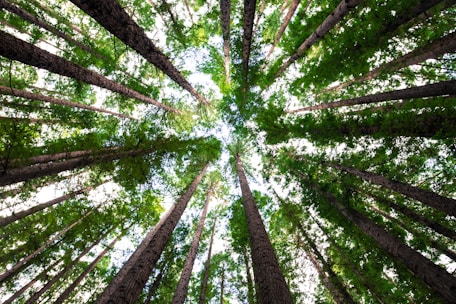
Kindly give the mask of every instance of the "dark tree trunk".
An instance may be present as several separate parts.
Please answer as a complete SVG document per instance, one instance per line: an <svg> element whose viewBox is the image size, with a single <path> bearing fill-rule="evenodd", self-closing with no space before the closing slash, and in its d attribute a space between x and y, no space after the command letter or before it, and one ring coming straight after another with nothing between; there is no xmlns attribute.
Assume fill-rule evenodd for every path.
<svg viewBox="0 0 456 304"><path fill-rule="evenodd" d="M227 84L230 84L230 27L230 20L231 0L220 0L221 20L222 25L223 45L224 61L225 75Z"/></svg>
<svg viewBox="0 0 456 304"><path fill-rule="evenodd" d="M208 252L208 255L205 264L204 269L204 273L203 277L201 290L199 300L199 304L205 304L206 300L207 288L210 270L211 259L213 242L215 233L215 230L217 218L215 218L212 227L212 229Z"/></svg>
<svg viewBox="0 0 456 304"><path fill-rule="evenodd" d="M149 288L147 296L143 304L150 304L151 302L152 296L154 295L158 288L161 282L161 281L165 274L167 270L167 266L165 261L161 266L159 274L155 277L154 281Z"/></svg>
<svg viewBox="0 0 456 304"><path fill-rule="evenodd" d="M250 50L252 41L253 31L253 26L255 14L256 4L256 0L244 0L243 29L242 50L243 72L244 77L245 85L247 84L249 65Z"/></svg>
<svg viewBox="0 0 456 304"><path fill-rule="evenodd" d="M183 88L189 92L203 104L208 104L205 98L197 92L165 55L157 48L147 36L143 29L127 14L117 0L100 0L96 1L70 0L76 5L93 18L111 33L136 51L152 64L161 70Z"/></svg>
<svg viewBox="0 0 456 304"><path fill-rule="evenodd" d="M149 241L145 242L143 241L118 274L119 278L114 278L96 302L97 303L110 303L114 304L127 303L135 303L137 300L159 258L173 231L185 210L187 205L208 167L210 163L207 163L185 192L178 200L172 209L156 226L146 237ZM131 264L130 260L134 261Z"/></svg>
<svg viewBox="0 0 456 304"><path fill-rule="evenodd" d="M0 45L0 55L10 59L19 61L25 64L41 68L60 75L70 77L80 81L110 90L114 92L119 93L127 97L136 99L156 106L166 111L180 113L180 111L172 107L163 104L134 90L128 88L105 77L67 60L61 57L54 55L31 44L17 38L3 31L0 31L0 40L3 41Z"/></svg>
<svg viewBox="0 0 456 304"><path fill-rule="evenodd" d="M321 104L287 111L289 113L293 113L307 111L330 109L338 107L368 104L386 101L417 98L451 95L456 94L456 79L447 81L404 89L370 95Z"/></svg>
<svg viewBox="0 0 456 304"><path fill-rule="evenodd" d="M207 213L212 193L212 187L210 187L207 193L206 198L205 204L193 239L179 280L176 288L172 302L174 304L183 304L186 298L189 284L194 263L198 251L200 239L202 234Z"/></svg>
<svg viewBox="0 0 456 304"><path fill-rule="evenodd" d="M356 7L362 0L342 0L339 4L334 10L318 27L299 47L283 65L279 68L274 77L277 78L281 76L290 65L303 56L306 51L313 45L324 37L337 23L341 21L346 14L352 9Z"/></svg>
<svg viewBox="0 0 456 304"><path fill-rule="evenodd" d="M248 229L250 237L250 242L252 254L253 267L255 276L255 280L259 290L259 299L262 304L277 303L284 304L293 302L291 295L289 291L268 236L266 231L257 206L249 187L239 155L236 155L236 165L242 194Z"/></svg>
<svg viewBox="0 0 456 304"><path fill-rule="evenodd" d="M84 104L73 102L44 95L38 94L33 93L22 90L10 88L8 87L0 86L0 94L19 97L24 98L30 100L37 100L54 104L59 105L88 110L108 114L122 118L126 118L136 120L136 119L130 116L118 113Z"/></svg>
<svg viewBox="0 0 456 304"><path fill-rule="evenodd" d="M456 216L456 200L442 196L436 193L416 187L412 185L388 179L380 175L373 173L356 169L356 168L345 166L341 164L330 163L324 162L328 166L351 174L373 183L402 194L406 196L417 200L429 206L452 216Z"/></svg>

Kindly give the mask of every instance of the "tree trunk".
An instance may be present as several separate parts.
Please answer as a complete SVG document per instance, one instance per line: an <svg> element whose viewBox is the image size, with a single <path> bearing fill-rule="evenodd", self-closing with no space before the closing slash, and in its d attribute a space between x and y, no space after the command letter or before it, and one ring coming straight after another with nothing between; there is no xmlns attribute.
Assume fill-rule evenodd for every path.
<svg viewBox="0 0 456 304"><path fill-rule="evenodd" d="M44 244L26 257L22 259L17 263L9 269L0 275L0 284L6 280L16 273L27 263L38 255L58 239L72 228L81 222L96 210L97 206L95 208L89 211L78 220L74 222L70 225L58 233Z"/></svg>
<svg viewBox="0 0 456 304"><path fill-rule="evenodd" d="M77 287L80 283L95 267L98 262L113 248L117 241L119 241L120 237L121 236L118 236L99 254L75 280L72 284L65 289L65 290L54 303L54 304L58 304L62 303L66 300L67 300L72 291Z"/></svg>
<svg viewBox="0 0 456 304"><path fill-rule="evenodd" d="M249 262L249 258L247 252L247 250L244 246L243 251L243 257L245 265L246 271L247 287L247 291L248 303L250 304L254 304L258 301L256 301L254 283L254 279L252 279L251 267ZM258 292L257 295L258 297Z"/></svg>
<svg viewBox="0 0 456 304"><path fill-rule="evenodd" d="M372 70L365 75L348 81L335 86L330 87L322 91L323 94L331 91L337 91L349 86L354 83L361 83L375 78L383 73L397 70L423 62L428 59L436 59L447 53L452 53L456 52L456 33L454 32L434 41L427 45L419 48L403 56L384 64L377 68Z"/></svg>
<svg viewBox="0 0 456 304"><path fill-rule="evenodd" d="M0 55L10 59L19 61L25 64L41 68L60 75L70 77L80 81L116 92L130 98L133 98L158 107L166 111L180 114L180 111L172 107L163 104L138 92L128 88L105 77L67 60L61 57L54 55L31 44L17 38L3 31L0 31L0 40L4 41L0 45Z"/></svg>
<svg viewBox="0 0 456 304"><path fill-rule="evenodd" d="M424 283L443 296L449 303L456 303L456 278L443 269L414 250L405 244L397 237L389 233L359 212L352 209L348 209L331 194L325 193L324 195L330 204L338 210L353 223L363 232L372 238L386 251L392 256L402 262L416 276L424 281Z"/></svg>
<svg viewBox="0 0 456 304"><path fill-rule="evenodd" d="M346 166L339 164L323 162L328 166L351 174L373 183L402 194L406 196L417 200L429 206L452 216L456 216L456 200L442 196L436 193L405 183L388 179L380 175L373 173L356 169L356 168Z"/></svg>
<svg viewBox="0 0 456 304"><path fill-rule="evenodd" d="M84 250L73 260L70 263L66 264L64 268L59 272L49 281L38 291L33 294L33 296L26 301L26 304L36 303L41 295L44 293L61 278L72 268L86 255L97 245L114 229L111 229L105 233L95 241L92 245L88 247Z"/></svg>
<svg viewBox="0 0 456 304"><path fill-rule="evenodd" d="M261 0L259 7L259 8L256 20L253 27L252 37L253 37L257 30L260 22L260 20L263 14L266 4L266 0Z"/></svg>
<svg viewBox="0 0 456 304"><path fill-rule="evenodd" d="M313 45L324 37L337 23L341 21L346 14L352 9L356 7L362 0L342 0L332 13L319 25L315 32L310 35L299 47L293 55L279 68L274 77L275 79L281 76L290 65L303 56L306 51Z"/></svg>
<svg viewBox="0 0 456 304"><path fill-rule="evenodd" d="M174 304L183 304L186 298L191 275L193 268L194 263L198 251L200 239L202 234L207 213L212 193L212 187L210 187L207 193L206 197L206 201L193 239L186 260L177 286L174 295L172 302Z"/></svg>
<svg viewBox="0 0 456 304"><path fill-rule="evenodd" d="M185 210L187 205L208 167L210 163L207 163L199 174L178 200L172 209L155 227L146 237L151 240L147 242L143 241L129 260L120 271L117 280L115 277L96 302L97 303L108 303L112 304L129 303L135 303L137 300L160 256L172 233L180 218Z"/></svg>
<svg viewBox="0 0 456 304"><path fill-rule="evenodd" d="M220 297L220 304L224 304L223 297L224 299L224 291L225 277L225 273L223 268L222 273L221 280Z"/></svg>
<svg viewBox="0 0 456 304"><path fill-rule="evenodd" d="M220 0L221 20L222 25L223 45L224 61L225 75L227 84L231 84L230 75L230 20L231 0Z"/></svg>
<svg viewBox="0 0 456 304"><path fill-rule="evenodd" d="M387 92L370 95L321 104L287 111L289 113L294 113L298 112L320 110L346 106L358 105L375 103L379 102L406 99L430 97L446 95L452 95L456 94L456 80L451 80L447 81L443 81L438 83L420 86Z"/></svg>
<svg viewBox="0 0 456 304"><path fill-rule="evenodd" d="M240 157L237 153L236 158L236 164L243 200L250 240L252 255L253 267L255 276L255 280L259 290L259 299L262 304L277 303L283 304L288 303L293 303L292 298L287 286L265 228L247 181L241 161Z"/></svg>
<svg viewBox="0 0 456 304"><path fill-rule="evenodd" d="M205 304L206 300L207 288L210 270L211 259L212 249L215 232L215 230L217 218L215 218L212 227L212 229L208 252L208 255L205 264L204 269L204 273L203 277L201 290L199 300L199 304Z"/></svg>
<svg viewBox="0 0 456 304"><path fill-rule="evenodd" d="M30 100L37 100L54 104L59 105L88 110L97 112L109 114L114 116L122 118L126 118L134 120L138 120L130 116L118 113L84 104L73 102L67 100L59 99L48 96L33 93L22 90L10 88L8 87L0 86L0 94L12 96L16 96Z"/></svg>
<svg viewBox="0 0 456 304"><path fill-rule="evenodd" d="M0 186L3 186L44 176L56 174L64 171L78 169L90 165L109 162L118 159L146 154L151 151L139 150L132 150L128 151L123 151L116 153L104 155L96 155L83 157L79 157L57 162L52 162L16 168L14 168L0 174Z"/></svg>
<svg viewBox="0 0 456 304"><path fill-rule="evenodd" d="M189 0L184 0L185 5L191 21L191 22L193 26L194 22L190 7L188 1Z"/></svg>
<svg viewBox="0 0 456 304"><path fill-rule="evenodd" d="M162 71L183 88L189 92L202 103L207 105L208 103L204 97L198 93L171 62L152 42L147 36L143 29L127 14L117 0L102 0L94 1L72 0L70 1L80 8L94 19L111 33L136 51L152 64Z"/></svg>
<svg viewBox="0 0 456 304"><path fill-rule="evenodd" d="M52 206L60 203L76 196L86 193L95 188L107 182L106 181L98 185L87 187L70 193L59 197L49 201L36 205L28 209L17 212L13 212L10 216L2 217L0 219L0 227L3 227L9 224L22 219L37 212Z"/></svg>
<svg viewBox="0 0 456 304"><path fill-rule="evenodd" d="M149 288L147 296L143 304L149 304L151 303L151 299L157 290L161 282L161 281L167 270L167 266L165 261L160 269L160 270L159 274L155 277L154 281Z"/></svg>
<svg viewBox="0 0 456 304"><path fill-rule="evenodd" d="M256 5L256 0L244 0L243 28L242 51L243 72L245 84L246 87L248 81L249 59L253 33L253 25L255 13Z"/></svg>

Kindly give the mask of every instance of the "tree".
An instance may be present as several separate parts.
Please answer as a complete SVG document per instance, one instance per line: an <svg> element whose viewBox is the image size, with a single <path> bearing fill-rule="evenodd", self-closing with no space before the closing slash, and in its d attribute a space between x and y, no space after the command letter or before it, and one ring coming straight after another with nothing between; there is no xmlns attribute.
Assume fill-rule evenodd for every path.
<svg viewBox="0 0 456 304"><path fill-rule="evenodd" d="M259 298L262 303L293 303L292 299L284 278L277 261L274 251L270 242L251 192L247 181L239 154L235 155L236 166L243 198L243 203L247 220L247 224L250 236L250 243L252 251L252 255L253 267L255 275L255 281L258 286L259 292Z"/></svg>
<svg viewBox="0 0 456 304"><path fill-rule="evenodd" d="M231 83L230 76L230 18L231 0L220 0L221 21L222 25L223 42L224 64L225 74L227 84Z"/></svg>
<svg viewBox="0 0 456 304"><path fill-rule="evenodd" d="M204 265L204 273L202 281L200 295L199 300L199 304L204 304L206 301L206 297L208 281L210 269L211 261L212 247L214 239L215 231L216 224L217 218L215 218L212 227L211 231L211 236L210 240L208 253L207 258Z"/></svg>

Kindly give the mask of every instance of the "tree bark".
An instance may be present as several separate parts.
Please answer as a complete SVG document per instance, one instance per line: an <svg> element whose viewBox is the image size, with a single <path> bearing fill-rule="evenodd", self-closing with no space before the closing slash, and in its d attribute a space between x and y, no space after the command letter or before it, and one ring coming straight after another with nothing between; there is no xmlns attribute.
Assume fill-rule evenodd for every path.
<svg viewBox="0 0 456 304"><path fill-rule="evenodd" d="M376 184L404 195L417 200L429 206L452 216L456 216L456 200L442 196L436 193L405 183L388 179L380 175L373 173L356 169L356 168L346 166L339 164L324 162L328 166L335 169L349 173L374 184Z"/></svg>
<svg viewBox="0 0 456 304"><path fill-rule="evenodd" d="M231 84L230 75L230 20L231 0L220 0L221 20L222 25L223 45L224 61L225 75L227 84Z"/></svg>
<svg viewBox="0 0 456 304"><path fill-rule="evenodd" d="M167 270L166 268L167 266L165 261L160 269L160 270L159 274L155 277L154 281L149 288L147 296L143 304L150 304L152 296L154 295L158 288L161 282L161 281Z"/></svg>
<svg viewBox="0 0 456 304"><path fill-rule="evenodd" d="M251 304L255 304L257 301L255 295L254 279L252 278L251 267L249 262L249 258L247 252L247 248L243 246L243 257L245 265L246 270L247 288L247 293L248 303ZM257 295L258 297L258 293L256 293Z"/></svg>
<svg viewBox="0 0 456 304"><path fill-rule="evenodd" d="M212 228L211 236L209 246L207 260L206 258L204 269L204 273L203 277L201 290L199 300L199 304L205 304L206 300L207 288L210 270L211 262L212 249L215 232L215 230L217 218L215 218L213 223Z"/></svg>
<svg viewBox="0 0 456 304"><path fill-rule="evenodd" d="M77 6L97 21L102 26L119 39L132 48L152 64L162 71L183 88L190 93L202 103L206 105L209 104L204 97L198 93L171 62L152 42L147 36L143 29L130 17L116 0L100 0L96 1L74 0L70 1Z"/></svg>
<svg viewBox="0 0 456 304"><path fill-rule="evenodd" d="M80 283L95 267L98 262L113 248L117 241L119 241L120 237L121 236L118 236L99 254L75 280L72 284L65 289L65 290L54 303L55 304L59 304L64 302L68 298L71 293Z"/></svg>
<svg viewBox="0 0 456 304"><path fill-rule="evenodd" d="M250 50L252 41L253 31L253 25L255 14L256 4L256 0L244 0L243 28L242 51L243 72L245 84L245 86L247 85L249 65Z"/></svg>
<svg viewBox="0 0 456 304"><path fill-rule="evenodd" d="M199 174L189 186L185 192L178 200L172 209L155 227L145 238L151 241L143 241L132 256L127 262L98 299L95 303L108 303L112 304L129 303L135 303L137 300L160 256L172 233L180 218L185 210L187 205L208 167L210 163L207 163Z"/></svg>
<svg viewBox="0 0 456 304"><path fill-rule="evenodd" d="M37 100L54 104L87 110L103 113L109 114L121 118L125 118L134 120L138 120L130 116L99 108L92 106L52 97L33 93L18 89L9 88L9 87L0 86L0 94L19 97L24 98L30 100Z"/></svg>
<svg viewBox="0 0 456 304"><path fill-rule="evenodd" d="M348 81L335 86L329 87L320 93L326 93L332 91L337 91L347 87L354 83L360 83L371 80L383 73L397 70L423 62L428 59L436 59L445 54L456 52L456 33L454 32L434 41L427 45L419 48L403 56L384 64L377 68L372 70L365 75Z"/></svg>
<svg viewBox="0 0 456 304"><path fill-rule="evenodd" d="M193 239L179 280L176 288L172 302L174 304L183 304L186 298L191 275L193 268L194 263L198 251L200 239L202 234L207 213L212 193L212 187L210 187L207 193L206 198L205 204Z"/></svg>
<svg viewBox="0 0 456 304"><path fill-rule="evenodd" d="M70 77L80 81L116 92L130 98L133 98L158 107L166 111L180 114L180 111L172 107L163 104L138 92L126 87L103 76L58 56L54 55L31 44L17 38L3 31L0 31L0 40L4 41L0 45L0 55L10 59L19 61L25 64L41 68L60 75Z"/></svg>
<svg viewBox="0 0 456 304"><path fill-rule="evenodd" d="M290 65L303 56L306 51L313 45L320 40L339 22L340 22L347 13L358 5L362 0L342 0L332 13L325 19L322 23L299 47L283 65L279 68L274 77L275 79L281 76Z"/></svg>
<svg viewBox="0 0 456 304"><path fill-rule="evenodd" d="M287 111L289 113L293 113L326 109L330 109L338 107L368 104L387 101L392 101L396 100L418 98L431 97L456 94L456 80L449 80L427 85L419 86L387 92L370 95L321 104Z"/></svg>
<svg viewBox="0 0 456 304"><path fill-rule="evenodd" d="M262 304L277 303L283 304L288 303L293 303L291 295L289 291L268 236L248 184L241 161L240 156L237 154L235 159L243 200L252 251L252 257L255 280L259 290L259 299Z"/></svg>

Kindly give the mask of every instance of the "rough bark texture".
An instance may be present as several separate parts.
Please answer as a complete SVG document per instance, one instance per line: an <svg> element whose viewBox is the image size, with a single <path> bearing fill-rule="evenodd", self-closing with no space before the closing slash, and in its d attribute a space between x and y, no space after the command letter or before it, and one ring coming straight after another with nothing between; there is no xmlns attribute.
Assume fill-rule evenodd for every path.
<svg viewBox="0 0 456 304"><path fill-rule="evenodd" d="M348 209L332 195L326 193L326 197L332 206L336 208L362 231L367 235L374 239L380 246L392 256L402 262L416 276L424 281L424 283L440 294L450 303L456 303L456 278L443 269L432 262L405 244L397 237L389 233L359 212L352 209Z"/></svg>
<svg viewBox="0 0 456 304"><path fill-rule="evenodd" d="M60 304L64 302L68 297L71 293L80 283L95 267L98 262L113 248L117 241L119 241L120 237L120 236L114 239L84 270L72 283L72 284L65 289L65 290L54 303L55 304Z"/></svg>
<svg viewBox="0 0 456 304"><path fill-rule="evenodd" d="M348 99L301 108L288 111L286 112L292 113L328 109L340 107L375 103L379 102L406 99L430 97L456 94L456 80L450 80L448 81L444 81L437 83L420 86L387 92L370 95Z"/></svg>
<svg viewBox="0 0 456 304"><path fill-rule="evenodd" d="M379 185L402 194L406 196L417 200L427 205L443 212L449 215L456 216L456 200L442 196L436 193L416 187L412 185L388 179L380 175L365 171L359 170L355 168L333 163L325 163L329 166L336 169L352 174L372 183Z"/></svg>
<svg viewBox="0 0 456 304"><path fill-rule="evenodd" d="M224 62L226 81L228 84L231 82L230 77L230 20L231 0L220 0L221 20L222 25L223 45L224 58Z"/></svg>
<svg viewBox="0 0 456 304"><path fill-rule="evenodd" d="M58 56L54 55L31 44L17 38L5 32L0 31L0 39L2 42L0 45L0 55L10 59L19 61L25 64L41 68L60 75L70 77L80 81L110 90L114 92L119 93L127 97L136 99L146 103L151 104L169 112L180 113L180 111L174 108L165 105L136 91L132 90L101 75Z"/></svg>
<svg viewBox="0 0 456 304"><path fill-rule="evenodd" d="M206 258L204 269L204 273L202 283L201 292L200 290L199 304L205 304L206 300L207 287L208 283L209 276L210 270L211 258L212 252L212 248L215 232L216 223L217 219L215 219L211 230L211 236L209 246L207 260Z"/></svg>
<svg viewBox="0 0 456 304"><path fill-rule="evenodd" d="M253 267L255 276L255 280L259 290L259 299L262 304L276 303L284 304L293 302L291 295L289 291L268 236L252 194L249 187L239 155L236 155L236 165L242 194L248 229L250 237L250 242L252 254Z"/></svg>
<svg viewBox="0 0 456 304"><path fill-rule="evenodd" d="M150 288L149 288L147 296L143 304L147 304L151 303L152 296L154 295L158 288L161 282L161 281L167 270L166 265L166 263L163 263L163 264L158 275L155 278L153 284L151 284Z"/></svg>
<svg viewBox="0 0 456 304"><path fill-rule="evenodd" d="M63 235L72 228L81 222L87 217L94 212L95 209L92 209L84 215L78 220L74 222L47 241L40 247L26 257L20 260L20 261L0 275L0 284L6 280L13 275L18 271L31 260L41 253L44 250L52 244Z"/></svg>
<svg viewBox="0 0 456 304"><path fill-rule="evenodd" d="M101 25L118 38L137 52L152 64L161 70L178 84L193 95L197 99L204 104L208 104L204 97L200 95L182 75L166 56L157 48L147 36L143 29L127 14L117 0L100 0L96 1L74 0L70 0L76 5L97 21Z"/></svg>
<svg viewBox="0 0 456 304"><path fill-rule="evenodd" d="M130 116L99 108L88 105L83 104L66 100L56 98L44 95L38 94L33 93L22 90L10 88L8 87L0 86L0 94L21 97L30 100L37 100L54 104L87 110L108 114L122 118L132 119L137 120Z"/></svg>
<svg viewBox="0 0 456 304"><path fill-rule="evenodd" d="M207 192L205 204L193 239L179 280L176 288L172 302L174 304L183 304L186 298L188 289L188 285L190 281L191 275L193 268L194 262L196 258L199 246L200 239L202 234L207 213L212 192L212 188L209 188L208 192Z"/></svg>
<svg viewBox="0 0 456 304"><path fill-rule="evenodd" d="M76 169L95 164L108 162L126 157L132 157L142 155L151 151L139 150L131 150L129 151L124 151L116 153L101 155L89 156L72 158L67 160L56 162L52 162L22 167L14 168L0 174L0 186L7 185L22 181L26 181L35 178L56 174L64 171Z"/></svg>
<svg viewBox="0 0 456 304"><path fill-rule="evenodd" d="M298 59L302 57L307 50L313 45L324 37L337 23L341 21L346 14L352 9L356 7L362 0L342 0L339 4L314 32L302 43L293 55L279 68L274 77L275 78L281 76L288 67Z"/></svg>
<svg viewBox="0 0 456 304"><path fill-rule="evenodd" d="M134 257L135 264L125 274L121 276L121 280L113 281L105 290L96 303L110 303L114 304L125 303L135 303L137 300L160 256L172 233L180 218L185 210L188 203L201 180L209 165L209 163L204 166L200 173L195 179L176 203L173 209L163 221L154 228L155 233L151 237L150 242L142 242L136 251L139 253Z"/></svg>
<svg viewBox="0 0 456 304"><path fill-rule="evenodd" d="M423 62L428 59L436 59L445 54L456 52L456 32L454 32L434 41L426 46L417 49L405 55L383 65L371 71L365 75L326 89L322 93L339 90L349 86L356 82L361 83L375 78L384 72L394 71L406 67Z"/></svg>
<svg viewBox="0 0 456 304"><path fill-rule="evenodd" d="M256 6L256 0L244 0L243 29L242 51L243 71L245 82L247 84L247 79L249 67L249 63L250 51L252 40L254 19Z"/></svg>

